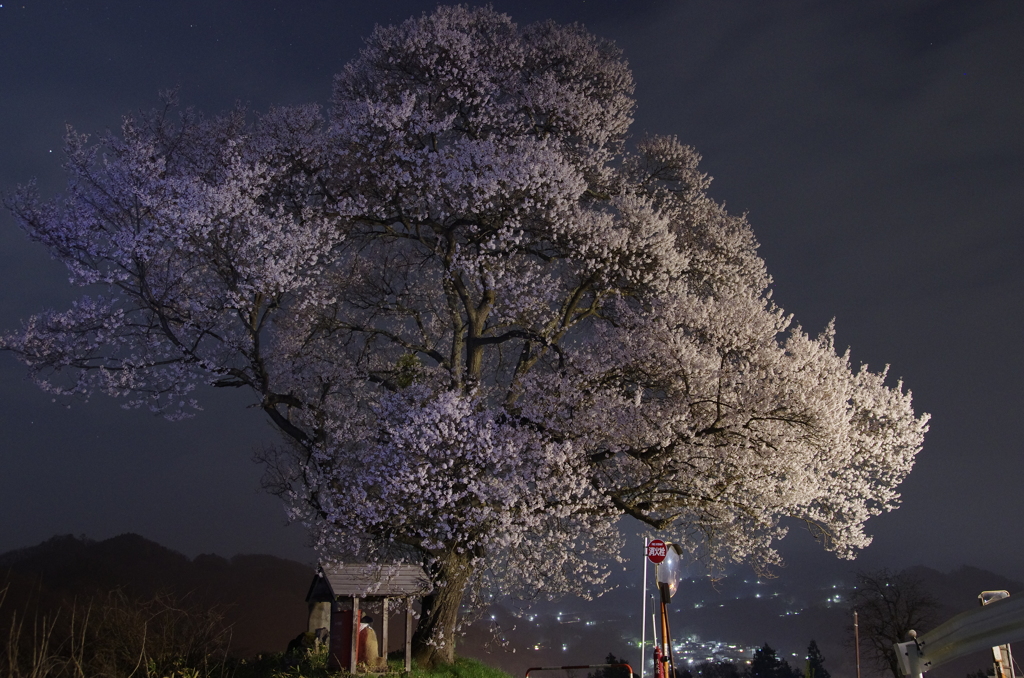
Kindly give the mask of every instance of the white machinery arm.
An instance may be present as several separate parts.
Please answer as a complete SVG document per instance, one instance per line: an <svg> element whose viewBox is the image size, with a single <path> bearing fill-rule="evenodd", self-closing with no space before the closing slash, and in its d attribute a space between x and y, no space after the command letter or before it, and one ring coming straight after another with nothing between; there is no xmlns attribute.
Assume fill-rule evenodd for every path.
<svg viewBox="0 0 1024 678"><path fill-rule="evenodd" d="M894 644L903 674L919 678L925 672L954 659L981 650L1024 639L1024 596L993 601L976 609L959 614L927 633L907 642Z"/></svg>

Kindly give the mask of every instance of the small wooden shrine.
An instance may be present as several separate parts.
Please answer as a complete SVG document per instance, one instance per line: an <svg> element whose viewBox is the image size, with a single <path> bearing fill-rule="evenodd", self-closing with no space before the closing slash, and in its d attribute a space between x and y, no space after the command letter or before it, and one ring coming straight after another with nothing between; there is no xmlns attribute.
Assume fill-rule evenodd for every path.
<svg viewBox="0 0 1024 678"><path fill-rule="evenodd" d="M326 565L320 564L311 584L306 600L309 605L309 630L314 632L319 628L330 628L329 668L335 670L343 669L354 673L359 668L366 666L368 672L374 672L375 667L385 666L389 643L389 603L394 599L404 599L405 619L405 671L411 671L411 641L413 626L413 600L430 592L431 588L428 577L422 568L414 565L360 564ZM360 622L364 612L380 610L380 629L379 654L375 657L361 656L365 646L360 641Z"/></svg>

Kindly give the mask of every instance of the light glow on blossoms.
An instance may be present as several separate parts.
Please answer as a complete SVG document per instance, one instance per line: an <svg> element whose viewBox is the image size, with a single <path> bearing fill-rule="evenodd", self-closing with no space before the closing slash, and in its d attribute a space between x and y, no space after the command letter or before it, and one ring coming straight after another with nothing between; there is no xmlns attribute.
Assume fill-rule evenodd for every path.
<svg viewBox="0 0 1024 678"><path fill-rule="evenodd" d="M2 337L2 346L22 358L41 387L64 397L102 392L177 418L197 406L205 386L245 388L282 433L282 444L266 455L269 481L294 518L310 526L325 559L422 563L436 584L415 639L420 659L451 661L460 603L467 589L550 595L598 592L616 555L617 521L628 515L658 529L713 566L744 560L762 568L779 561L772 543L784 535L783 518L802 520L827 548L846 558L868 543L864 521L898 505L898 489L922 444L928 416L914 414L908 391L835 350L833 327L809 336L771 298L769 277L748 222L710 199L697 152L671 136L628 138L634 107L632 77L618 49L581 28L547 23L521 27L491 8L441 7L431 14L374 30L358 58L337 74L329 116L313 105L206 117L173 107L125 120L120 132L92 142L71 131L67 143L69 187L64 197L43 201L27 186L8 201L24 230L65 264L86 295L68 310L43 312Z"/></svg>

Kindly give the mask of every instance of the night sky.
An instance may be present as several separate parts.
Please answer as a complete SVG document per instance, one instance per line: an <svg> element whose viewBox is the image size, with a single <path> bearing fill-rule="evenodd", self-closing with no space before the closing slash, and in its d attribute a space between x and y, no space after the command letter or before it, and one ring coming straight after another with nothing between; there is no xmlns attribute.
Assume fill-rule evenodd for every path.
<svg viewBox="0 0 1024 678"><path fill-rule="evenodd" d="M632 133L673 133L702 153L714 196L736 213L747 212L774 280L774 299L813 335L835 317L840 349L850 345L854 362L885 366L913 391L917 411L932 413L931 431L903 492L903 508L868 523L876 542L863 553L861 567L924 565L947 571L966 562L1024 580L1022 420L1024 366L1024 266L1024 3L1019 0L718 2L718 0L493 2L520 24L542 19L579 22L622 47L636 77L637 116ZM0 4L0 192L35 178L46 196L62 190L62 140L66 123L88 134L119 126L123 114L156 107L160 90L179 86L182 103L212 113L242 101L257 111L275 105L329 100L332 74L353 57L375 23L393 23L436 6L430 2L176 0L172 2L4 0ZM301 526L287 526L280 501L259 491L261 469L250 460L254 451L278 435L244 393L203 392L205 411L189 422L171 423L100 397L65 408L30 383L20 363L0 355L0 553L70 532L101 540L130 530L186 554L268 553L312 562ZM75 297L63 270L0 213L0 329L16 328L23 317ZM794 565L831 563L798 536L784 551Z"/></svg>

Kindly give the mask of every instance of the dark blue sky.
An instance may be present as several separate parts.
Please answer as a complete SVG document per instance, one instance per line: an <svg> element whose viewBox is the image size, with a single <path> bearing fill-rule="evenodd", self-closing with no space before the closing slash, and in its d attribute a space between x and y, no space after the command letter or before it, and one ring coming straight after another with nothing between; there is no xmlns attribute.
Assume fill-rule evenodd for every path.
<svg viewBox="0 0 1024 678"><path fill-rule="evenodd" d="M813 334L835 316L840 346L851 346L854 361L890 367L913 390L918 410L933 413L932 428L916 468L904 487L904 508L868 524L876 540L863 556L864 566L923 564L945 570L968 562L1024 580L1024 544L1017 518L1024 513L1024 461L1017 427L1023 414L1024 268L1024 4L1016 0L940 1L602 2L494 2L518 21L578 21L622 46L636 76L638 109L634 132L673 133L702 152L715 197L749 217L775 281L775 299ZM158 105L157 91L179 85L183 103L210 112L242 100L253 108L328 99L332 74L355 54L374 23L391 23L434 7L432 2L281 1L61 2L54 0L2 0L0 11L0 191L36 177L45 194L61 189L61 139L67 123L86 133L117 127L123 114ZM251 462L252 451L277 435L241 394L207 393L205 411L192 421L172 424L100 398L65 409L33 386L11 356L0 356L0 552L33 544L59 532L103 538L131 530L187 554L266 552L310 561L300 526L286 527L278 500L258 492L260 469ZM72 295L62 270L3 213L0 217L0 329L47 305L63 305ZM826 563L799 540L787 550L795 562Z"/></svg>

